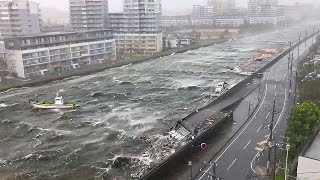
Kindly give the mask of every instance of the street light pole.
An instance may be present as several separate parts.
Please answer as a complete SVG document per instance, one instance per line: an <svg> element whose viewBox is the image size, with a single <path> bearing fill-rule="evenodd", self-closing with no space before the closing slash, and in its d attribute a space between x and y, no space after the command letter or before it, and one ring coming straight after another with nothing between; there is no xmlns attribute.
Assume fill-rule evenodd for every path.
<svg viewBox="0 0 320 180"><path fill-rule="evenodd" d="M307 42L308 30L306 30L306 34L305 45L305 52L306 50Z"/></svg>
<svg viewBox="0 0 320 180"><path fill-rule="evenodd" d="M298 58L300 55L300 49L301 37L301 33L299 36L298 50Z"/></svg>
<svg viewBox="0 0 320 180"><path fill-rule="evenodd" d="M190 180L192 180L192 161L188 161L188 166L190 166L190 171L191 169L190 174Z"/></svg>
<svg viewBox="0 0 320 180"><path fill-rule="evenodd" d="M286 158L285 171L285 180L287 180L287 168L288 158L288 154L290 147L290 145L288 144L286 144Z"/></svg>

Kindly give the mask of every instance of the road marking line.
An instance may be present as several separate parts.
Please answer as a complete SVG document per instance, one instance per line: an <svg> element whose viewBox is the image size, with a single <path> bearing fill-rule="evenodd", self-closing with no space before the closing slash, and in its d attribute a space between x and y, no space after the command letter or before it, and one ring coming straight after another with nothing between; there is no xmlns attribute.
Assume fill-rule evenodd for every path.
<svg viewBox="0 0 320 180"><path fill-rule="evenodd" d="M256 116L258 112L259 112L265 101L267 93L268 88L268 84L266 83L265 87L264 96L262 101L258 109L254 115L248 123L240 133L229 145L222 153L214 162L217 162L222 156L230 147L240 136L247 128L251 123ZM210 165L208 169L200 176L199 180L200 180L206 175L213 165L214 164ZM268 74L267 79L268 80L270 76L270 73L274 68L276 64L274 64L270 70ZM256 173L253 168L252 166L253 160L257 157L255 156L251 163L251 169L252 169L254 173Z"/></svg>
<svg viewBox="0 0 320 180"><path fill-rule="evenodd" d="M275 92L275 96L277 96L277 92Z"/></svg>
<svg viewBox="0 0 320 180"><path fill-rule="evenodd" d="M277 85L275 83L275 89L277 89Z"/></svg>
<svg viewBox="0 0 320 180"><path fill-rule="evenodd" d="M247 149L245 148L250 144L251 140L250 140L243 149Z"/></svg>
<svg viewBox="0 0 320 180"><path fill-rule="evenodd" d="M281 119L286 105L287 95L287 89L285 89L285 98L283 107L279 117L273 129L273 130L277 127L277 123L278 124L280 119ZM259 151L252 160L251 163L251 169L255 174L256 172L253 168L253 162L259 154ZM270 135L267 135L267 139L269 139Z"/></svg>
<svg viewBox="0 0 320 180"><path fill-rule="evenodd" d="M254 115L248 123L235 139L230 143L227 147L219 156L215 161L216 163L222 156L231 146L241 135L248 127L256 116L260 110L264 103L266 98L268 85L267 83L265 86L264 96L262 102L259 107L257 111L256 111ZM208 169L200 176L199 180L201 180L205 175L210 170L213 165L214 164L210 165ZM270 76L270 73L269 74Z"/></svg>
<svg viewBox="0 0 320 180"><path fill-rule="evenodd" d="M234 160L230 166L228 167L227 171L230 169L237 159L234 159Z"/></svg>
<svg viewBox="0 0 320 180"><path fill-rule="evenodd" d="M259 132L260 128L261 130L262 125L258 128L257 132Z"/></svg>
<svg viewBox="0 0 320 180"><path fill-rule="evenodd" d="M256 172L253 168L253 162L255 159L259 154L258 152L252 160L250 165L251 169L255 174ZM273 65L268 74L267 79L268 80L270 76L271 71L272 71L277 63ZM263 99L262 104L263 104L265 99ZM267 90L267 83L266 85L266 92Z"/></svg>
<svg viewBox="0 0 320 180"><path fill-rule="evenodd" d="M271 112L269 111L266 117L266 119L267 119Z"/></svg>

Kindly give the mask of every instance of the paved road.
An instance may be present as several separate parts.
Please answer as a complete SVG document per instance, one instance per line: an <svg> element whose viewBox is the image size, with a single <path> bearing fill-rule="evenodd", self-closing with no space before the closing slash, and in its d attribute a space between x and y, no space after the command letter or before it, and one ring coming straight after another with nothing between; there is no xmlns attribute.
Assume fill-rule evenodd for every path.
<svg viewBox="0 0 320 180"><path fill-rule="evenodd" d="M281 136L283 136L283 130L285 130L289 107L290 102L288 100L289 92L294 88L290 89L288 77L288 57L285 57L264 73L264 77L261 82L262 86L264 90L261 95L261 100L257 109L249 121L221 152L215 156L212 162L216 162L218 166L216 168L216 174L224 180L243 179L248 179L251 177L256 175L256 163L258 154L263 145L262 141L266 140L270 134L267 126L271 123L273 101L275 101L275 116L274 114L275 125L274 129L276 133L274 138L278 141L281 140ZM211 179L210 172L212 172L212 165L208 165L196 179L202 180L207 179ZM294 57L298 57L298 48L293 50ZM310 39L307 43L307 48L311 45L312 40ZM300 55L304 50L304 46L300 46ZM260 145L256 144L260 142Z"/></svg>

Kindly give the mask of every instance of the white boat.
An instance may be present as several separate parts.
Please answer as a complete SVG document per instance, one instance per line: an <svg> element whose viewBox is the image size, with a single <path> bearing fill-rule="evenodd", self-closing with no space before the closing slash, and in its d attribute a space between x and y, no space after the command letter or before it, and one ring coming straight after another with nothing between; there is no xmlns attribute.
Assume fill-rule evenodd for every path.
<svg viewBox="0 0 320 180"><path fill-rule="evenodd" d="M229 73L230 72L241 75L245 76L249 76L253 73L251 72L247 72L242 70L241 67L237 66L231 69L229 69Z"/></svg>
<svg viewBox="0 0 320 180"><path fill-rule="evenodd" d="M229 86L228 83L224 82L219 82L221 83L218 83L214 93L214 96L217 96L221 95L227 91Z"/></svg>
<svg viewBox="0 0 320 180"><path fill-rule="evenodd" d="M66 102L65 104L63 97L61 96L59 96L59 92L57 92L54 103L53 103L46 101L41 103L37 101L30 101L31 105L35 108L40 109L71 109L76 108L80 106L80 102Z"/></svg>

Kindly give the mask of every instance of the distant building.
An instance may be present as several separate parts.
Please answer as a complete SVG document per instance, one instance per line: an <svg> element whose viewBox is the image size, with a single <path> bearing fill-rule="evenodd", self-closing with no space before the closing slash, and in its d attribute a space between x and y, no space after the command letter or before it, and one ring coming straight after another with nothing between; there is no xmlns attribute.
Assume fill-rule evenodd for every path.
<svg viewBox="0 0 320 180"><path fill-rule="evenodd" d="M302 19L305 15L305 14L309 14L307 13L313 8L303 4L297 3L296 4L292 6L282 5L278 6L279 14L287 19L297 21Z"/></svg>
<svg viewBox="0 0 320 180"><path fill-rule="evenodd" d="M192 44L192 38L187 36L183 36L181 37L164 37L164 41L163 39L164 44L163 47L168 49L173 48L181 48L189 46Z"/></svg>
<svg viewBox="0 0 320 180"><path fill-rule="evenodd" d="M225 13L229 13L236 8L236 5L235 0L208 0L208 1L207 5L213 7L214 11L214 14L217 16L221 16L227 14Z"/></svg>
<svg viewBox="0 0 320 180"><path fill-rule="evenodd" d="M220 16L216 18L216 26L227 27L238 27L244 25L245 21L245 18L240 16Z"/></svg>
<svg viewBox="0 0 320 180"><path fill-rule="evenodd" d="M193 6L192 17L191 22L193 26L213 26L214 24L214 19L213 21L214 14L214 10L213 6L207 6L195 5Z"/></svg>
<svg viewBox="0 0 320 180"><path fill-rule="evenodd" d="M30 2L27 0L0 0L0 15L1 13L0 20L0 39L8 37L23 35L36 34L41 32L40 29L42 23L40 10L38 3Z"/></svg>
<svg viewBox="0 0 320 180"><path fill-rule="evenodd" d="M162 19L162 27L169 27L173 26L178 27L191 26L191 17L189 16L163 16Z"/></svg>
<svg viewBox="0 0 320 180"><path fill-rule="evenodd" d="M114 36L116 40L118 52L133 53L151 53L158 52L162 51L162 32L161 25L162 9L162 5L161 0L150 0L146 1L128 0L124 0L123 7L123 13L110 13L110 26L114 32Z"/></svg>
<svg viewBox="0 0 320 180"><path fill-rule="evenodd" d="M215 19L214 21L213 17L211 18L192 18L192 25L195 26L214 26L215 24Z"/></svg>
<svg viewBox="0 0 320 180"><path fill-rule="evenodd" d="M86 31L95 30L106 29L109 27L108 8L108 0L69 0L70 2L70 22L74 31Z"/></svg>
<svg viewBox="0 0 320 180"><path fill-rule="evenodd" d="M25 36L9 38L5 38L4 40L6 55L6 63L7 61L9 71L15 73L20 77L25 78L31 78L45 75L56 72L57 73L64 72L81 67L102 63L107 63L116 59L116 52L115 41L113 38L111 30L97 30L93 31L64 33L55 33L30 36Z"/></svg>
<svg viewBox="0 0 320 180"><path fill-rule="evenodd" d="M41 31L45 33L54 32L64 32L65 30L65 26L63 25L49 25L47 26L42 26Z"/></svg>
<svg viewBox="0 0 320 180"><path fill-rule="evenodd" d="M192 17L193 19L197 19L212 18L214 15L214 10L213 6L205 6L197 5L193 5Z"/></svg>
<svg viewBox="0 0 320 180"><path fill-rule="evenodd" d="M277 19L278 3L278 1L276 0L248 0L248 20L249 24L274 24L276 25L279 21L279 19Z"/></svg>

